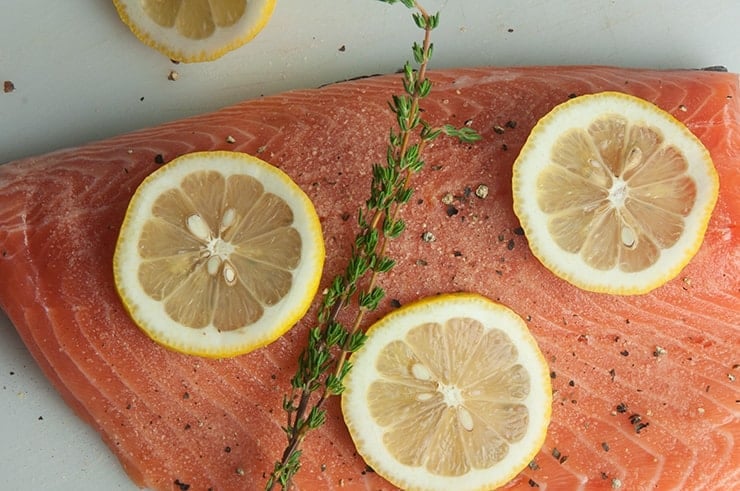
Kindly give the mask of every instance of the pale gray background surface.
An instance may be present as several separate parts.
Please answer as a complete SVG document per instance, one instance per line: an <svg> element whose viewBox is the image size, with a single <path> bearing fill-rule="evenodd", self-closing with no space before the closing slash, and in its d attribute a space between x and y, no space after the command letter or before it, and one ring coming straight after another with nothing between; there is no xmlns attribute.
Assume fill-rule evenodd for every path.
<svg viewBox="0 0 740 491"><path fill-rule="evenodd" d="M139 43L119 20L110 0L23 1L0 0L0 81L11 80L17 89L11 93L0 93L0 162L66 147L214 109L242 100L294 88L312 87L361 75L395 71L410 57L410 44L420 36L404 6L388 6L374 0L280 0L269 25L254 41L217 61L205 64L175 65L157 52ZM723 64L731 71L740 72L740 2L736 0L690 1L670 0L429 0L423 3L430 10L442 10L442 25L434 35L436 49L432 68L481 65L592 64L663 68L689 68ZM29 490L43 489L124 490L135 489L95 432L81 423L64 404L40 372L7 319L0 312L0 489ZM176 82L166 79L173 68L181 75Z"/></svg>

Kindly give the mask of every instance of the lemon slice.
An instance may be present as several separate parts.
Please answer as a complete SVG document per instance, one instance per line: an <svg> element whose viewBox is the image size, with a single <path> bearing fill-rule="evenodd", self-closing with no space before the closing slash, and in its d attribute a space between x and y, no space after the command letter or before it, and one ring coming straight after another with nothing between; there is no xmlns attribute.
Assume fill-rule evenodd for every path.
<svg viewBox="0 0 740 491"><path fill-rule="evenodd" d="M639 294L651 291L678 275L699 249L718 195L718 178L708 151L688 129L671 115L645 100L617 92L605 92L575 98L556 107L536 124L513 167L513 189L514 209L526 234L533 254L556 275L585 290L617 294Z"/></svg>
<svg viewBox="0 0 740 491"><path fill-rule="evenodd" d="M444 295L421 300L392 312L369 329L366 344L351 357L352 369L347 376L342 401L344 418L358 451L372 468L391 483L404 489L453 490L493 489L511 480L530 462L543 444L550 418L552 397L548 365L522 319L509 309L479 295L462 293Z"/></svg>
<svg viewBox="0 0 740 491"><path fill-rule="evenodd" d="M113 0L120 18L143 43L158 50L173 60L187 62L212 61L250 41L262 30L269 20L277 0Z"/></svg>
<svg viewBox="0 0 740 491"><path fill-rule="evenodd" d="M250 155L232 152L196 152L176 158L147 177L137 189L130 202L121 228L114 255L114 280L119 294L132 319L152 339L174 350L213 358L232 356L263 346L279 337L305 314L317 290L324 262L324 248L319 220L310 200L288 176L278 169Z"/></svg>

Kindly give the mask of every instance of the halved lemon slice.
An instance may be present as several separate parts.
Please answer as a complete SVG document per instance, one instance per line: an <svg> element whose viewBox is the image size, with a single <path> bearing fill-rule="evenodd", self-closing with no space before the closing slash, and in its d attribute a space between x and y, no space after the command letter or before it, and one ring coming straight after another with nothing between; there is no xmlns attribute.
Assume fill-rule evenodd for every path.
<svg viewBox="0 0 740 491"><path fill-rule="evenodd" d="M142 42L158 50L173 60L187 62L212 61L250 41L262 30L269 20L277 0L113 0L119 15L123 21Z"/></svg>
<svg viewBox="0 0 740 491"><path fill-rule="evenodd" d="M366 344L351 357L352 369L347 376L342 401L344 418L358 451L374 470L395 485L404 489L457 490L493 489L511 480L530 462L543 444L550 418L552 397L548 365L522 319L509 309L479 295L462 293L427 298L394 311L369 329Z"/></svg>
<svg viewBox="0 0 740 491"><path fill-rule="evenodd" d="M114 255L114 279L119 294L132 319L152 339L174 350L209 357L235 356L265 345L279 337L306 313L317 290L324 262L324 247L319 219L309 198L288 176L278 169L250 155L219 151L190 153L173 160L147 177L137 189L130 202L121 228Z"/></svg>
<svg viewBox="0 0 740 491"><path fill-rule="evenodd" d="M689 129L671 115L645 100L617 92L604 92L575 98L556 107L539 121L532 131L514 165L513 172L514 211L519 218L534 255L552 272L582 289L615 294L642 294L660 286L676 276L698 251L718 196L719 181L708 151Z"/></svg>

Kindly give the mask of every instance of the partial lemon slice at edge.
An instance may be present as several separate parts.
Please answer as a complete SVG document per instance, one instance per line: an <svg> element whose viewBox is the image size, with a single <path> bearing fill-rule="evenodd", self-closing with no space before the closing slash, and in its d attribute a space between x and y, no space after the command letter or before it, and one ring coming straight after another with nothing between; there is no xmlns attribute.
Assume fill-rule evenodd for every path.
<svg viewBox="0 0 740 491"><path fill-rule="evenodd" d="M271 17L277 0L198 0L194 1L174 0L155 2L143 0L112 0L121 19L141 42L159 51L175 61L188 62L212 61L252 40L265 26Z"/></svg>

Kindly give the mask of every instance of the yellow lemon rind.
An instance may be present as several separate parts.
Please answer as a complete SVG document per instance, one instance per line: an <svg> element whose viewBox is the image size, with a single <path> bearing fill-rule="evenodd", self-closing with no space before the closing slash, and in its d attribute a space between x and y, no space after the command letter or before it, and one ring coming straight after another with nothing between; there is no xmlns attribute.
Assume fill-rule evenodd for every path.
<svg viewBox="0 0 740 491"><path fill-rule="evenodd" d="M399 308L381 319L369 328L367 342L349 359L353 366L345 381L345 390L342 395L341 406L345 422L358 452L373 470L397 487L410 490L423 489L427 491L466 490L488 490L502 486L518 475L534 458L544 443L552 412L552 391L548 365L536 342L521 317L508 308L481 295L473 293L449 293L425 298ZM434 481L429 480L430 475L421 469L405 465L394 460L389 454L380 455L372 449L382 446L382 428L375 424L363 399L366 390L375 372L373 364L375 356L386 343L403 337L403 327L395 324L402 319L408 328L415 326L422 322L437 322L454 317L471 317L481 320L471 313L484 313L491 317L482 320L486 326L501 329L515 342L523 365L529 368L532 383L529 396L530 420L539 422L535 430L514 446L519 452L515 458L506 457L505 468L477 470L470 475L458 477L434 476ZM527 447L523 452L518 449Z"/></svg>
<svg viewBox="0 0 740 491"><path fill-rule="evenodd" d="M546 268L562 279L586 291L622 295L635 295L648 293L677 277L701 247L719 192L719 179L709 152L698 138L674 116L646 100L620 92L608 91L594 94L583 95L558 105L538 121L531 132L513 166L512 186L513 192L513 207L528 240L531 252ZM538 174L550 162L548 153L552 144L563 131L575 127L585 127L603 113L623 114L625 108L640 115L644 124L658 127L666 137L666 142L677 145L687 156L690 175L696 180L699 191L694 211L686 225L684 236L672 247L662 251L660 260L646 270L650 274L637 274L621 273L617 270L604 271L589 267L575 254L560 250L549 235L547 225L547 215L540 211L536 203L536 182ZM596 113L586 107L590 103L599 104L602 110Z"/></svg>
<svg viewBox="0 0 740 491"><path fill-rule="evenodd" d="M264 0L261 10L257 11L247 10L247 15L255 19L246 31L242 31L244 22L238 22L234 26L218 28L217 32L210 38L198 40L190 40L178 34L174 30L160 26L151 20L142 9L138 8L134 10L130 9L124 0L112 0L122 21L142 43L160 52L172 60L185 63L192 63L213 61L242 46L253 39L262 31L269 21L274 11L276 4L276 0ZM154 36L151 32L159 32L161 36Z"/></svg>
<svg viewBox="0 0 740 491"><path fill-rule="evenodd" d="M243 354L265 346L279 338L301 319L309 309L319 285L325 257L325 250L319 218L310 199L292 179L281 170L251 155L227 151L191 152L174 159L145 178L130 201L122 223L113 258L113 272L116 289L126 311L134 322L149 338L174 351L209 358L227 358ZM174 179L194 170L224 170L229 167L232 173L243 172L258 178L267 191L275 192L275 184L291 192L301 205L298 209L292 207L295 214L295 222L303 230L301 263L294 273L295 285L277 305L267 307L261 320L255 325L232 332L220 332L212 326L196 329L182 326L168 317L161 304L137 290L136 272L137 268L136 251L141 224L146 218L145 208L150 205L159 193L146 193L147 188L153 185L166 189L173 186L163 181L170 173ZM203 162L210 162L210 167L203 168Z"/></svg>

